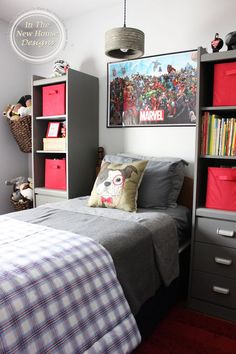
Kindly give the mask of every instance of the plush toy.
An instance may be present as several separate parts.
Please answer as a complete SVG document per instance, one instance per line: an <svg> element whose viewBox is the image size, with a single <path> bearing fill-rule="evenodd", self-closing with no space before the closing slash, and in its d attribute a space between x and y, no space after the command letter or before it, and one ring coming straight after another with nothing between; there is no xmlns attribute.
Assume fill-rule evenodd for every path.
<svg viewBox="0 0 236 354"><path fill-rule="evenodd" d="M28 182L26 183L21 184L20 187L20 192L24 199L31 200L33 200L33 192L32 187L32 183L28 178Z"/></svg>
<svg viewBox="0 0 236 354"><path fill-rule="evenodd" d="M16 105L12 105L10 104L8 105L7 105L3 112L3 116L5 116L9 119L12 120L19 119L19 115L14 113L14 106Z"/></svg>
<svg viewBox="0 0 236 354"><path fill-rule="evenodd" d="M211 42L211 47L214 53L215 52L219 52L219 50L223 47L224 41L219 37L219 33L217 33L216 32L215 37Z"/></svg>
<svg viewBox="0 0 236 354"><path fill-rule="evenodd" d="M229 33L228 33L225 38L225 43L227 47L227 51L236 49L236 31L234 31Z"/></svg>
<svg viewBox="0 0 236 354"><path fill-rule="evenodd" d="M22 203L27 200L33 201L33 191L32 178L22 177L17 177L15 178L5 182L6 185L13 185L13 191L11 197L11 198L13 201Z"/></svg>
<svg viewBox="0 0 236 354"><path fill-rule="evenodd" d="M52 77L59 77L66 74L70 66L69 65L66 61L62 60L57 60L54 64L53 72L51 76Z"/></svg>
<svg viewBox="0 0 236 354"><path fill-rule="evenodd" d="M21 117L28 116L26 115L31 115L31 95L25 95L21 97L17 103L18 104L9 104L5 109L3 113L3 115L10 119L11 120L19 119Z"/></svg>

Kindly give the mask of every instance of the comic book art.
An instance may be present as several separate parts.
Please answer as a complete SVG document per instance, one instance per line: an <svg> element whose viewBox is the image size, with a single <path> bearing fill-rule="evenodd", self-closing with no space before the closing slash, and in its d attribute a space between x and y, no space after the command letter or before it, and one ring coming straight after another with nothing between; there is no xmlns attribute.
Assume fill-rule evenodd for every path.
<svg viewBox="0 0 236 354"><path fill-rule="evenodd" d="M148 126L185 125L196 125L196 101L197 79L197 50L196 50L146 57L125 61L108 63L108 116L107 127L113 127Z"/></svg>

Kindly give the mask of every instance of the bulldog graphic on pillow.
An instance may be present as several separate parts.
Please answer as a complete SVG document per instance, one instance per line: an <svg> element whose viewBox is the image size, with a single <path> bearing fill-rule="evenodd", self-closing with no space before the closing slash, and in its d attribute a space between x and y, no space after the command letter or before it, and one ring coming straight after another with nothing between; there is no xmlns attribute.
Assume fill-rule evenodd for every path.
<svg viewBox="0 0 236 354"><path fill-rule="evenodd" d="M137 195L138 189L147 161L137 161L127 164L112 164L107 162L103 162L102 166L93 188L88 204L90 206L97 206L102 207L122 209L128 211L132 211L136 210Z"/></svg>

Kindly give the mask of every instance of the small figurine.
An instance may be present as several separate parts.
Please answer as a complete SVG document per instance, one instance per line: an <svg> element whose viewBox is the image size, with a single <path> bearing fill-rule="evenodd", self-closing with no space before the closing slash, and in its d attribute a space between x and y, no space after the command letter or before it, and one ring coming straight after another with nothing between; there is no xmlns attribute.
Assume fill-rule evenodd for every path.
<svg viewBox="0 0 236 354"><path fill-rule="evenodd" d="M215 36L214 40L211 41L211 47L214 53L215 52L219 52L219 50L223 47L224 41L220 38L219 37L219 33L216 33Z"/></svg>
<svg viewBox="0 0 236 354"><path fill-rule="evenodd" d="M62 76L66 74L70 66L65 60L58 60L54 63L53 72L51 76L52 77L58 77Z"/></svg>
<svg viewBox="0 0 236 354"><path fill-rule="evenodd" d="M64 138L66 137L66 124L64 123L61 124L60 133L61 137Z"/></svg>
<svg viewBox="0 0 236 354"><path fill-rule="evenodd" d="M229 33L228 33L225 38L225 43L227 47L227 50L232 50L236 49L236 31L234 31Z"/></svg>

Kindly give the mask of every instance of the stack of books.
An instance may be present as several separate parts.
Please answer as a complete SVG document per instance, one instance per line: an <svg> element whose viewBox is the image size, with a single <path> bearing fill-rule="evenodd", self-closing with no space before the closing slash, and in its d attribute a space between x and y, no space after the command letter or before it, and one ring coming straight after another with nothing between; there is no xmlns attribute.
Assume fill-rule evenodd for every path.
<svg viewBox="0 0 236 354"><path fill-rule="evenodd" d="M201 138L202 136L201 145L201 155L220 156L236 156L236 118L225 118L215 114L212 114L208 112L204 112L202 117L201 130Z"/></svg>

